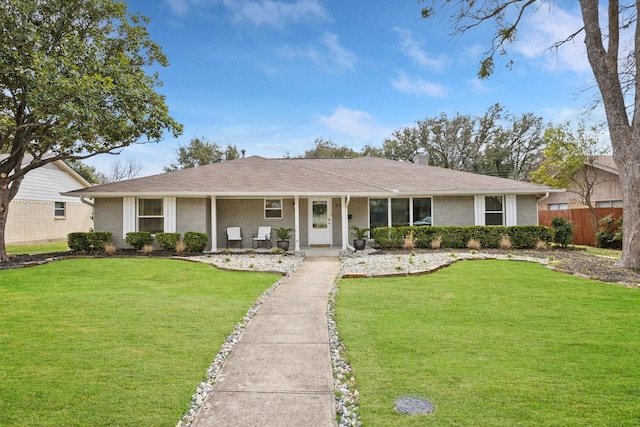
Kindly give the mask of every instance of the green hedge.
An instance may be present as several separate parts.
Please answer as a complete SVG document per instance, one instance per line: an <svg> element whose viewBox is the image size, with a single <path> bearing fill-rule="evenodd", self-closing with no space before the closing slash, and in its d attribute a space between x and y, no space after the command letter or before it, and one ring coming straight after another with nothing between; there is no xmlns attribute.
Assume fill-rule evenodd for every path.
<svg viewBox="0 0 640 427"><path fill-rule="evenodd" d="M161 247L166 250L175 250L177 244L180 240L180 233L168 233L160 232L155 235L156 240Z"/></svg>
<svg viewBox="0 0 640 427"><path fill-rule="evenodd" d="M146 245L151 245L153 238L150 232L142 231L144 232L130 232L126 233L125 239L126 243L134 247L135 249L140 250Z"/></svg>
<svg viewBox="0 0 640 427"><path fill-rule="evenodd" d="M112 241L112 233L108 232L76 232L68 234L67 245L73 251L90 251L94 250L99 251L104 250L106 244Z"/></svg>
<svg viewBox="0 0 640 427"><path fill-rule="evenodd" d="M414 242L414 246L420 248L431 248L431 242L439 236L442 240L441 247L457 249L466 248L469 240L474 239L479 241L484 248L498 248L503 235L510 236L513 248L534 248L538 241L550 242L553 236L553 230L543 226L418 226L403 226L401 227L379 227L372 230L372 236L376 244L382 248L397 248L402 247L405 237L411 234Z"/></svg>
<svg viewBox="0 0 640 427"><path fill-rule="evenodd" d="M206 233L200 232L185 232L183 239L187 251L192 252L203 252L206 248L208 241L208 237Z"/></svg>

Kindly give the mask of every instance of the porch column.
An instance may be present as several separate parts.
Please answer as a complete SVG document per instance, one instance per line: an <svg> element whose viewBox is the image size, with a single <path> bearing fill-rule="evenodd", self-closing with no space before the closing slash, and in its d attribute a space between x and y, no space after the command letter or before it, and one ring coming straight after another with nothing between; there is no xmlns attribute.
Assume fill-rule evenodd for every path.
<svg viewBox="0 0 640 427"><path fill-rule="evenodd" d="M217 201L216 196L211 196L211 252L217 252Z"/></svg>
<svg viewBox="0 0 640 427"><path fill-rule="evenodd" d="M295 215L294 224L294 247L295 251L300 251L300 208L299 197L300 196L296 195L294 201L294 211Z"/></svg>
<svg viewBox="0 0 640 427"><path fill-rule="evenodd" d="M346 204L345 196L342 196L340 200L341 200L341 204L342 230L341 237L342 235L342 250L347 250L348 232L348 212Z"/></svg>

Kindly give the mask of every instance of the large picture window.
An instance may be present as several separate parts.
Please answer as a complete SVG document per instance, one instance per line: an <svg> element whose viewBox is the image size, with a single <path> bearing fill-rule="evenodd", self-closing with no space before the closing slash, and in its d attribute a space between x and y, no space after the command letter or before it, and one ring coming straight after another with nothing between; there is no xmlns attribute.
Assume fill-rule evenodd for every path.
<svg viewBox="0 0 640 427"><path fill-rule="evenodd" d="M164 199L138 199L138 231L147 231L153 234L164 231L163 200Z"/></svg>
<svg viewBox="0 0 640 427"><path fill-rule="evenodd" d="M282 219L283 216L282 211L282 199L264 199L264 219Z"/></svg>
<svg viewBox="0 0 640 427"><path fill-rule="evenodd" d="M373 198L369 200L370 227L405 226L410 225L411 218L410 213L413 213L413 223L416 225L431 225L431 198ZM389 210L391 214L389 218Z"/></svg>
<svg viewBox="0 0 640 427"><path fill-rule="evenodd" d="M391 199L392 215L392 227L409 226L409 198L395 198Z"/></svg>
<svg viewBox="0 0 640 427"><path fill-rule="evenodd" d="M431 198L413 198L413 223L417 225L432 225L432 219Z"/></svg>
<svg viewBox="0 0 640 427"><path fill-rule="evenodd" d="M485 196L485 225L504 225L504 200L503 196Z"/></svg>
<svg viewBox="0 0 640 427"><path fill-rule="evenodd" d="M388 226L388 198L380 198L378 199L369 199L370 217L370 228L380 227L384 227Z"/></svg>

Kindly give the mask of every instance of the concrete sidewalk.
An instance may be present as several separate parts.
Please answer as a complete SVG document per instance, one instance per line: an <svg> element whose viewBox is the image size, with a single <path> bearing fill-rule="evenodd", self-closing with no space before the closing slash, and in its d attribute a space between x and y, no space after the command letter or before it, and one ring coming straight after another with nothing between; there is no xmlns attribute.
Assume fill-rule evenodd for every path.
<svg viewBox="0 0 640 427"><path fill-rule="evenodd" d="M300 268L269 297L248 325L220 371L212 392L208 394L192 425L196 427L231 426L288 426L329 427L336 426L335 403L327 324L327 304L328 296L340 268L338 257L308 257Z"/></svg>

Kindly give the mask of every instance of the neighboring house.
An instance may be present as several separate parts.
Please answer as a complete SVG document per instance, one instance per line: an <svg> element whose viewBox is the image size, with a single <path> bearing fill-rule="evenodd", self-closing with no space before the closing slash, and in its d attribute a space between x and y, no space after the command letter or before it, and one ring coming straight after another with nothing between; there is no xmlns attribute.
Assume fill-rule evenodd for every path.
<svg viewBox="0 0 640 427"><path fill-rule="evenodd" d="M77 190L65 195L94 198L95 230L112 232L116 247L126 247L124 239L127 232L144 230L152 232L205 232L209 237L209 249L213 251L226 247L226 227L239 226L242 230L244 247L250 247L253 234L260 225L295 229L294 249L299 251L301 246L338 246L344 249L349 247L351 226L366 227L413 224L426 218L434 225L537 225L537 200L556 190L546 186L386 159L365 157L350 159L270 159L259 157L249 157L225 162Z"/></svg>
<svg viewBox="0 0 640 427"><path fill-rule="evenodd" d="M588 169L588 176L592 177L595 183L591 199L595 208L622 208L622 193L618 170L612 156L609 155L605 156L598 156L594 162L593 166L583 166ZM566 192L549 194L551 195L547 198L539 202L539 210L558 210L588 208L581 201L581 197L568 188Z"/></svg>
<svg viewBox="0 0 640 427"><path fill-rule="evenodd" d="M5 234L5 243L9 244L42 242L46 241L65 240L70 232L87 231L93 227L92 212L92 207L82 202L77 197L65 196L60 194L82 187L86 188L92 185L88 182L62 161L56 161L35 169L26 174L14 199L10 202ZM29 159L24 159L27 164Z"/></svg>

